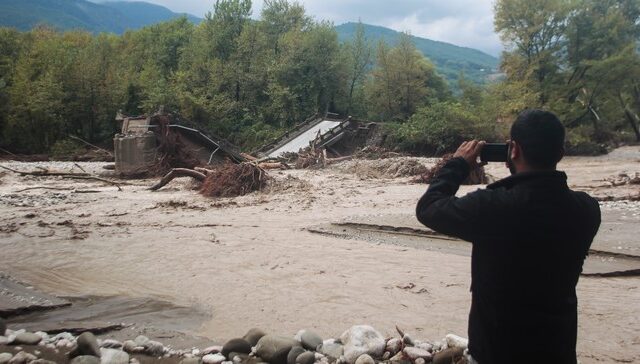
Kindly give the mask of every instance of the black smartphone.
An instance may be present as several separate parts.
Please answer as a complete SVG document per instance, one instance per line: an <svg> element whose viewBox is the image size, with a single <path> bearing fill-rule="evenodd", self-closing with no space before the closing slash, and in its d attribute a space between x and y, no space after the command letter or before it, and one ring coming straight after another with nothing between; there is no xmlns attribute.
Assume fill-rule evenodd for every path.
<svg viewBox="0 0 640 364"><path fill-rule="evenodd" d="M508 148L508 143L489 143L485 144L481 151L480 158L482 162L507 162Z"/></svg>

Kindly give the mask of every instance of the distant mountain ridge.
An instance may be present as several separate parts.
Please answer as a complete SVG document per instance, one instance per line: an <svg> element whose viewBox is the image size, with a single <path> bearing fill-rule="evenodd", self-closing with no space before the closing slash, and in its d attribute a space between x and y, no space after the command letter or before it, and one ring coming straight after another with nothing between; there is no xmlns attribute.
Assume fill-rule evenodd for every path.
<svg viewBox="0 0 640 364"><path fill-rule="evenodd" d="M27 31L38 25L45 24L60 30L66 30L81 29L97 33L102 32L109 32L121 34L128 30L134 30L149 25L183 16L187 16L193 23L198 23L203 20L192 15L175 13L165 7L140 1L112 1L96 3L84 0L0 0L0 25Z"/></svg>
<svg viewBox="0 0 640 364"><path fill-rule="evenodd" d="M442 75L451 83L455 83L462 72L466 78L481 84L486 81L489 76L496 73L499 66L499 60L495 57L479 50L470 48L457 46L449 43L411 36L412 39L417 48L436 65L438 72ZM388 44L392 45L396 43L401 33L384 27L364 24L365 36L377 46L378 41L383 40ZM346 41L353 39L357 29L358 23L349 22L336 27L340 41Z"/></svg>

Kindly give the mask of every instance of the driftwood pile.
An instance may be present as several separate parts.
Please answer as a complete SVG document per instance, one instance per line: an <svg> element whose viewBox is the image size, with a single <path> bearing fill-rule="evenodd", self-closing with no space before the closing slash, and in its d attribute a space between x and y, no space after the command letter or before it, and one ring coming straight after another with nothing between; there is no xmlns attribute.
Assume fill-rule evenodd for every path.
<svg viewBox="0 0 640 364"><path fill-rule="evenodd" d="M247 162L238 164L228 161L220 166L196 167L194 169L180 168L174 168L168 173L156 184L148 189L155 191L159 190L177 177L190 177L201 183L200 189L200 193L208 197L233 197L245 195L252 192L262 190L266 185L269 178L265 170L260 167L254 162Z"/></svg>
<svg viewBox="0 0 640 364"><path fill-rule="evenodd" d="M432 182L432 181L446 163L453 158L453 154L445 154L441 159L435 166L427 170L427 172L423 174L418 176L411 181L414 183L423 183L428 184ZM490 181L482 166L479 166L470 172L469 177L462 184L467 185L486 184L491 182Z"/></svg>
<svg viewBox="0 0 640 364"><path fill-rule="evenodd" d="M201 167L202 163L182 142L178 134L172 131L169 126L172 122L168 115L156 115L151 118L150 124L159 126L159 130L156 134L158 142L157 152L158 158L157 162L150 170L151 174L156 175L163 175L170 172L173 169L189 169L193 170L196 167Z"/></svg>

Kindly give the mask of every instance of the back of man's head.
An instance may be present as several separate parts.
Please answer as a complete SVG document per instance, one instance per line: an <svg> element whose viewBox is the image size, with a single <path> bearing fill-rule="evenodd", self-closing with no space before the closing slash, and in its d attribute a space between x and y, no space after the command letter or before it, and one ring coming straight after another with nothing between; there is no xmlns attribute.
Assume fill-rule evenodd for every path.
<svg viewBox="0 0 640 364"><path fill-rule="evenodd" d="M529 109L520 113L516 120L511 127L511 140L516 142L521 148L524 159L529 166L538 169L554 169L562 157L564 152L565 132L564 127L557 117L553 113L546 111L534 109Z"/></svg>

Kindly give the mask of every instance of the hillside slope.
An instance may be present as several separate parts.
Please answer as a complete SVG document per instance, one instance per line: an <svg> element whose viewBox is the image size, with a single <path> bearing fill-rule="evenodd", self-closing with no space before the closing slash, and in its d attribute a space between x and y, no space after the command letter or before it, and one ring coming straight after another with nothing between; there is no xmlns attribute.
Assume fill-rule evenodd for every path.
<svg viewBox="0 0 640 364"><path fill-rule="evenodd" d="M60 30L82 29L97 33L102 32L109 32L120 34L129 29L138 29L144 26L172 19L184 15L175 13L164 7L144 2L134 2L118 1L102 3L96 3L84 0L1 0L0 5L0 26L12 27L20 30L27 31L38 25L48 25ZM197 23L202 20L192 15L187 15L190 20Z"/></svg>
<svg viewBox="0 0 640 364"><path fill-rule="evenodd" d="M418 49L436 65L438 72L444 76L450 83L454 83L458 78L462 71L466 77L476 82L484 82L488 76L496 72L500 61L495 57L475 49L453 45L445 42L435 41L423 38L412 36L413 41ZM396 43L401 33L384 27L364 24L366 37L372 42L374 46L381 40L391 45ZM358 24L356 23L346 23L336 27L340 41L348 41L354 37Z"/></svg>

